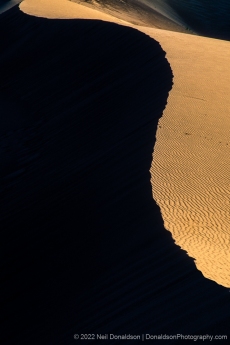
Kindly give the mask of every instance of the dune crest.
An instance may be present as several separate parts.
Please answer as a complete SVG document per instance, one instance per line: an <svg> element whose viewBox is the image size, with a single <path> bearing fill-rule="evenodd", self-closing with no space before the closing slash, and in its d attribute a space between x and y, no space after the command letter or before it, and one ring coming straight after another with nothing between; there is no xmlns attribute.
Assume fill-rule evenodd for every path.
<svg viewBox="0 0 230 345"><path fill-rule="evenodd" d="M110 22L114 22L114 17L92 9L87 8L81 5L77 5L67 0L23 0L19 7L23 12L30 15L52 19L56 18L57 19L71 19L75 18L88 19L97 19L106 21ZM119 24L123 22L122 20L118 20Z"/></svg>
<svg viewBox="0 0 230 345"><path fill-rule="evenodd" d="M200 67L206 68L206 60L194 65L194 77L192 68L196 51L212 47L211 41L199 40L199 47L191 45L191 36L138 26L145 36L136 30L96 20L49 20L35 17L33 4L41 16L46 16L41 6L38 11L33 0L27 0L31 17L15 9L1 16L0 24L7 34L0 43L1 92L21 105L23 122L12 129L9 120L1 144L1 157L5 158L2 175L1 222L6 240L1 251L4 277L2 297L5 332L5 339L13 339L12 343L47 345L72 343L75 332L130 333L206 334L225 334L229 331L230 314L228 290L203 276L190 257L175 244L169 231L165 231L159 208L152 197L152 188L149 174L158 121L165 108L166 122L171 123L173 114L178 128L179 116L196 103L196 111L207 95L213 100L208 78L200 84L205 96L194 94ZM156 184L165 199L168 181L162 184L164 171L151 169L152 179L156 170L160 177ZM51 19L63 15L61 10L44 4ZM88 10L77 7L75 14L66 12L66 19L70 15L80 19L80 9L84 19ZM172 86L172 71L166 59L164 49L174 71L174 87L166 107L167 98ZM192 79L191 85L184 81L184 75ZM166 145L165 157L172 149ZM149 38L146 34L158 40L163 48L156 41ZM185 135L190 137L192 132L186 131ZM185 54L190 44L190 54ZM209 64L205 75L209 76ZM158 154L155 149L154 162ZM175 101L178 108L174 111Z"/></svg>
<svg viewBox="0 0 230 345"><path fill-rule="evenodd" d="M160 206L166 228L171 231L177 244L187 251L190 256L195 258L197 267L208 278L213 280L226 287L230 287L230 264L228 246L230 241L229 222L229 196L230 192L228 180L229 172L229 153L230 143L228 137L229 128L230 90L230 70L229 66L230 50L230 42L161 30L128 23L124 23L158 40L166 52L174 73L174 86L170 94L168 104L163 117L160 121L157 136L157 143L154 149L154 158L151 170L151 179L154 198ZM68 9L73 17L80 18L95 18L107 20L103 13L65 0L53 0L43 7L44 0L40 0L42 6L38 6L36 0L26 0L19 6L23 10L36 14L38 9L44 11L43 15L59 16L61 9ZM110 15L108 19L120 24L120 20Z"/></svg>
<svg viewBox="0 0 230 345"><path fill-rule="evenodd" d="M172 71L158 42L131 28L96 20L49 20L27 15L15 7L0 16L0 30L6 33L0 44L0 89L2 98L8 98L22 109L21 114L11 112L8 101L0 104L6 110L1 119L0 156L2 163L0 173L1 206L0 210L1 230L4 239L1 243L1 264L2 280L0 297L2 305L4 335L5 339L15 339L9 343L16 343L20 340L25 344L58 344L61 335L65 338L64 343L72 343L74 332L66 334L82 313L76 300L84 301L85 310L92 307L82 295L91 289L97 280L103 281L101 276L128 259L137 264L146 248L151 244L153 256L156 243L164 241L173 252L178 250L169 233L163 230L163 223L159 209L152 197L149 169L151 162L158 120L165 108L169 91L172 86ZM185 265L196 274L198 273L192 261L187 258ZM181 251L179 258L182 262L185 254ZM216 318L221 321L220 313ZM81 320L87 323L87 317ZM134 275L131 268L129 274Z"/></svg>

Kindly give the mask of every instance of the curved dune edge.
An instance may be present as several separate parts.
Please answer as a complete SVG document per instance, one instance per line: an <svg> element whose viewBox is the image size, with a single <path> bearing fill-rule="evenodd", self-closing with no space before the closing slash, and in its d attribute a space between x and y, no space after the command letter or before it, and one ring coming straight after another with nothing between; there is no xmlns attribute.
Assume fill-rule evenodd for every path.
<svg viewBox="0 0 230 345"><path fill-rule="evenodd" d="M172 70L159 43L136 30L116 24L93 20L49 20L27 15L15 7L0 16L0 31L4 30L5 35L0 44L0 86L1 96L5 101L0 104L6 112L1 118L0 157L1 161L0 178L1 203L0 212L2 241L0 255L2 277L0 298L2 311L5 343L30 344L57 344L61 342L59 336L65 337L64 344L70 344L73 339L73 333L67 336L66 333L81 314L77 300L86 291L90 291L96 280L128 258L132 258L132 262L143 267L141 251L145 252L150 244L153 254L157 244L164 242L176 252L181 252L178 259L182 261L186 255L176 247L169 233L163 231L163 223L159 208L153 200L149 174L158 120L165 108L169 91L172 86ZM185 271L197 272L192 261L187 258ZM215 319L219 321L227 316L221 311ZM13 101L20 114L16 113L9 107ZM92 306L84 299L84 311ZM227 296L216 296L221 303ZM127 264L131 278L135 273ZM177 271L177 258L173 264ZM137 321L134 316L133 328ZM150 270L150 280L154 279Z"/></svg>
<svg viewBox="0 0 230 345"><path fill-rule="evenodd" d="M97 19L106 21L110 22L114 22L114 17L96 10L91 9L81 5L77 5L67 0L48 0L50 1L42 0L26 0L21 3L19 7L23 12L30 15L52 19L78 19L76 18L83 19ZM125 22L124 21L117 19L116 22L121 24Z"/></svg>
<svg viewBox="0 0 230 345"><path fill-rule="evenodd" d="M205 277L213 280L226 287L230 287L230 258L229 254L230 232L230 221L229 204L230 186L229 182L230 170L230 143L229 139L230 119L229 115L230 109L230 86L229 82L230 74L229 60L230 56L230 42L208 38L170 32L146 30L146 33L158 40L167 54L167 58L173 70L174 76L174 86L170 93L167 106L159 123L151 170L151 179L154 197L161 209L165 227L171 232L177 244L195 259L195 264Z"/></svg>
<svg viewBox="0 0 230 345"><path fill-rule="evenodd" d="M229 138L230 122L230 83L230 69L229 65L230 55L230 42L191 36L188 41L187 35L175 35L169 32L166 37L160 31L157 36L163 47L168 53L168 57L175 75L174 84L164 116L160 119L151 171L154 198L160 206L166 228L171 231L177 244L187 251L190 256L195 258L196 267L207 277L226 287L230 287L230 258L229 254L230 232L230 219L229 206L230 186L229 182L230 170L230 142Z"/></svg>
<svg viewBox="0 0 230 345"><path fill-rule="evenodd" d="M11 295L8 288L2 296L4 303L8 294L3 324L9 336L16 333L17 344L65 344L74 342L73 333L81 332L142 333L226 334L229 329L230 312L228 291L210 280L204 279L201 273L196 270L193 262L173 241L168 231L163 231L162 221L159 210L153 199L148 174L157 123L157 118L153 119L149 106L161 116L172 78L170 68L157 42L149 39L134 30L127 31L130 36L124 35L124 28L111 24L104 26L96 21L62 21L62 26L55 21L26 16L18 11L12 11L11 22L5 18L13 48L8 50L9 42L5 41L6 54L1 57L5 65L1 79L5 92L11 90L16 98L23 101L36 115L47 114L45 124L39 121L22 133L16 128L19 147L10 133L3 144L10 143L29 170L28 174L19 170L16 186L20 199L13 198L9 188L4 195L3 220L12 226L14 237L10 231L5 232L9 240L1 253L20 274L16 276L13 270L4 272L7 280L11 278ZM85 82L85 71L81 64L84 60L87 78L96 70L92 56L97 56L96 65L103 69L105 64L97 57L104 57L105 40L111 41L111 31L115 42L120 44L119 36L125 40L116 57L112 51L105 61L109 72L110 57L113 61L120 57L119 67L124 60L122 55L127 49L128 61L132 60L134 75L129 63L120 73L114 72L115 89L129 97L134 94L126 91L126 81L121 83L125 90L116 87L117 77L122 78L129 67L128 80L133 92L138 92L128 102L123 98L124 106L119 107L128 118L124 123L123 115L118 120L109 94L104 103L94 96L95 88L101 90L101 97L108 91L108 73L100 74L78 92L72 95L73 87L78 80L73 73L67 73L67 81L62 79L66 71L65 64L78 71L78 60L82 78ZM105 115L107 107L111 107L109 114L114 116L112 126L108 116L103 117L102 135L95 135L95 127L100 130L98 119L91 118L85 122L74 118L73 112L81 116L97 108L91 105L92 97ZM154 82L149 70L155 75L160 72L159 63L163 62L163 70L168 70L167 77L156 79L162 82L149 90L149 83ZM93 280L95 272L105 263L105 258L114 261L105 275ZM77 238L80 228L71 230L72 221L84 223L88 233L82 232L82 249ZM67 150L75 144L76 153L83 148L87 151L78 157L78 167L75 166L73 156ZM17 51L17 64L12 64L15 59L13 31L17 22L16 36L22 39ZM76 36L85 48L80 50L84 56L72 55ZM22 251L20 247L21 233L15 233L19 221L25 224ZM104 242L97 236L90 240L96 222L98 226L97 234L103 232ZM32 189L47 203L42 205L31 197ZM76 218L73 199L80 194L78 215ZM83 39L73 31L71 25L83 28ZM57 97L56 80L63 86L62 97ZM145 61L153 44L158 53ZM112 149L105 153L103 141L112 143ZM149 117L143 127L143 103ZM28 304L32 314L26 314L27 322L23 322L22 312L27 312ZM24 206L29 207L28 218L22 219ZM35 152L28 152L27 142L32 142ZM95 49L86 53L88 39ZM49 223L57 218L56 225L51 233ZM49 115L60 111L58 122ZM86 135L89 131L95 140L89 143ZM15 325L7 322L7 315L16 320ZM24 183L34 188L28 189L25 199ZM124 107L133 106L133 112L126 112ZM164 103L156 107L162 94ZM118 259L128 249L127 258ZM63 173L63 165L68 167L67 176ZM45 185L47 195L44 196L41 186ZM77 136L74 126L81 125ZM9 175L9 187L15 176ZM29 36L30 40L24 40L25 32ZM63 121L63 111L69 110ZM12 256L4 255L8 248ZM24 269L24 264L29 265L31 270ZM131 37L133 53L129 48ZM81 102L82 96L86 96L86 102ZM139 55L136 59L137 41ZM40 73L43 65L46 72ZM115 106L120 106L114 97ZM76 176L80 184L75 185ZM35 51L38 43L41 49ZM9 66L13 67L9 76ZM30 221L34 229L31 233ZM31 255L36 261L31 263ZM82 280L86 282L86 286L82 286ZM98 37L101 46L98 50ZM30 88L31 79L35 81ZM103 183L107 180L109 188ZM133 113L137 116L133 122ZM36 32L38 26L42 31ZM149 31L155 35L157 31ZM68 230L63 233L64 226ZM52 42L50 36L53 32Z"/></svg>
<svg viewBox="0 0 230 345"><path fill-rule="evenodd" d="M230 287L230 259L228 250L230 241L230 227L229 204L230 186L228 180L230 173L230 157L229 153L230 143L228 136L230 124L229 116L230 104L229 96L230 92L230 70L229 66L230 50L230 42L137 26L123 21L109 15L109 20L119 24L128 25L141 31L160 42L174 71L174 83L164 115L160 121L151 172L151 179L154 198L160 206L166 228L172 233L177 244L187 251L190 256L196 259L196 267L207 277L226 287ZM19 7L28 14L68 18L68 14L75 18L82 18L108 20L105 14L65 0L39 1L39 6L37 0L25 0Z"/></svg>

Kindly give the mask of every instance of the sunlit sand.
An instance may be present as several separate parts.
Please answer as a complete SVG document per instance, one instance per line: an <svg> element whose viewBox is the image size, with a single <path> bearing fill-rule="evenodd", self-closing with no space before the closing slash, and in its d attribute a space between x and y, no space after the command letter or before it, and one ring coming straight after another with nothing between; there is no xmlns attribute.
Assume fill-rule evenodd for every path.
<svg viewBox="0 0 230 345"><path fill-rule="evenodd" d="M168 104L159 125L151 170L151 179L154 198L160 206L166 229L171 231L177 244L187 251L190 256L194 258L198 269L202 271L204 276L224 286L230 286L230 257L229 253L230 233L230 214L229 209L230 185L229 180L230 170L230 142L229 138L230 116L230 69L229 65L230 55L230 46L229 42L133 25L111 16L84 6L64 0L24 0L19 8L27 14L52 18L72 18L97 19L114 22L136 28L159 41L166 53L174 74L174 85L169 97Z"/></svg>
<svg viewBox="0 0 230 345"><path fill-rule="evenodd" d="M167 56L174 72L174 86L172 90L163 116L160 120L151 171L151 178L154 198L160 206L166 228L171 231L177 244L187 251L189 255L195 258L197 267L207 277L226 287L230 287L230 258L229 254L230 232L230 214L229 210L230 185L229 181L230 169L230 142L229 138L230 120L230 87L229 83L230 73L229 63L230 53L230 43L226 41L170 33L163 35L159 32L157 37L168 54Z"/></svg>
<svg viewBox="0 0 230 345"><path fill-rule="evenodd" d="M79 0L26 0L6 11L6 7L16 1L1 0L0 28L3 33L0 44L0 132L1 252L1 301L3 332L3 343L22 344L71 344L77 334L200 334L229 335L230 314L229 279L229 142L229 42L188 34L188 30L169 19L174 16L168 5L164 9L166 17L147 7L145 0L88 0L78 4ZM154 4L168 4L168 0L150 0Z"/></svg>
<svg viewBox="0 0 230 345"><path fill-rule="evenodd" d="M115 19L111 16L95 10L93 10L84 6L78 5L67 0L48 0L50 1L42 0L24 0L20 5L20 9L24 12L28 14L40 17L51 18L74 19L72 18L91 19L98 19L111 22ZM120 23L123 21L119 21Z"/></svg>

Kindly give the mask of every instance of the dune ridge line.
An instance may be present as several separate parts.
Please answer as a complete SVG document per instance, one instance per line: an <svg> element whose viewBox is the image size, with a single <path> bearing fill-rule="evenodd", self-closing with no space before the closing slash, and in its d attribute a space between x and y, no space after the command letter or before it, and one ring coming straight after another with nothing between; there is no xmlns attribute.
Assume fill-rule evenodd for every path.
<svg viewBox="0 0 230 345"><path fill-rule="evenodd" d="M166 107L168 94L172 87L172 71L165 57L165 53L156 41L137 31L127 27L95 20L50 20L26 15L16 8L0 16L0 29L7 33L0 42L1 56L1 94L14 101L19 112L21 121L17 123L17 116L0 127L7 129L1 138L1 157L5 167L1 174L2 211L1 218L5 241L1 251L4 277L1 296L4 307L5 341L22 344L64 344L74 342L73 335L80 331L86 334L91 332L133 334L139 333L198 334L212 333L227 334L230 320L229 295L228 290L207 279L197 270L192 259L175 244L169 231L165 231L159 208L153 199L149 173L158 121L162 114L170 106L172 91ZM142 27L146 34L161 37L161 44L168 52L167 57L173 61L172 38L181 43L183 36ZM201 103L205 98L185 93L186 97ZM177 92L183 92L176 83L180 70L176 70L175 83ZM6 112L9 105L7 101L3 105Z"/></svg>
<svg viewBox="0 0 230 345"><path fill-rule="evenodd" d="M160 206L166 229L171 231L177 244L195 258L197 267L207 277L226 287L230 287L230 265L228 247L230 240L229 202L230 186L228 182L229 170L229 145L228 134L230 125L229 116L230 103L229 98L230 87L228 81L230 77L230 69L228 65L230 46L228 41L219 40L152 28L121 21L113 16L108 19L120 24L130 26L148 35L159 42L167 53L167 57L174 71L174 86L170 93L168 104L163 117L160 122L157 134L157 144L154 149L154 158L151 170L151 178L154 198ZM107 20L103 13L86 7L63 0L53 0L46 5L51 9L62 3L66 12L78 18L87 18ZM21 10L37 13L36 11L44 11L44 16L47 10L43 5L44 0L40 0L40 6L33 0L26 0L20 6ZM53 16L61 15L58 11ZM71 10L75 7L75 12Z"/></svg>

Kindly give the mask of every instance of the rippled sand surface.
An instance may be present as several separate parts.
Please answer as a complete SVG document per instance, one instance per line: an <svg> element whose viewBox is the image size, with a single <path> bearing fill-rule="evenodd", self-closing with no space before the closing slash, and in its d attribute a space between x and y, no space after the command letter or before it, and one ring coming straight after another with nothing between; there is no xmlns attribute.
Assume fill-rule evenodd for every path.
<svg viewBox="0 0 230 345"><path fill-rule="evenodd" d="M189 255L195 258L198 269L202 271L205 277L212 279L226 287L230 287L230 256L229 252L230 238L230 141L229 133L230 129L230 69L229 65L230 55L230 43L226 41L169 33L164 36L159 31L159 40L166 51L174 73L174 83L165 112L159 123L151 171L154 197L160 206L166 228L171 231L177 244L187 251Z"/></svg>
<svg viewBox="0 0 230 345"><path fill-rule="evenodd" d="M174 85L169 98L167 107L162 118L159 123L157 138L151 170L151 179L154 198L160 206L166 227L172 234L177 244L187 251L190 256L195 258L197 267L208 278L214 280L225 287L230 287L230 256L229 252L230 234L230 214L229 209L230 185L229 181L230 171L230 142L229 138L230 120L230 70L229 66L230 50L230 43L225 41L154 29L122 22L122 24L129 25L141 31L158 40L166 52L174 73ZM37 13L45 15L56 16L86 18L99 18L107 21L107 15L67 1L53 0L44 6L44 0L40 0L39 7L36 0L26 0L19 7L24 11L30 13ZM55 10L55 14L50 12L59 1L62 5L60 13ZM121 23L116 17L108 16L109 20Z"/></svg>
<svg viewBox="0 0 230 345"><path fill-rule="evenodd" d="M205 39L122 22L114 17L64 0L25 0L20 7L25 13L16 7L0 16L0 32L4 32L0 44L0 111L1 201L1 234L4 240L0 251L2 276L1 297L5 343L29 345L71 344L76 333L153 334L229 334L230 314L230 291L204 276L184 250L191 247L192 236L185 234L192 219L196 226L198 243L202 233L200 224L223 226L222 219L211 217L210 210L217 212L220 208L220 201L226 197L227 165L227 146L228 82L229 78L227 62L229 43ZM213 243L223 245L224 231L205 236L204 243L213 261L217 262L218 254L213 251ZM167 226L176 225L176 233L165 230L160 208ZM227 217L226 199L219 214ZM210 155L222 163L214 165ZM225 144L219 137L220 131L226 138ZM183 244L176 245L170 232L178 242L182 239ZM77 18L85 20L60 20ZM204 252L203 246L197 253Z"/></svg>

